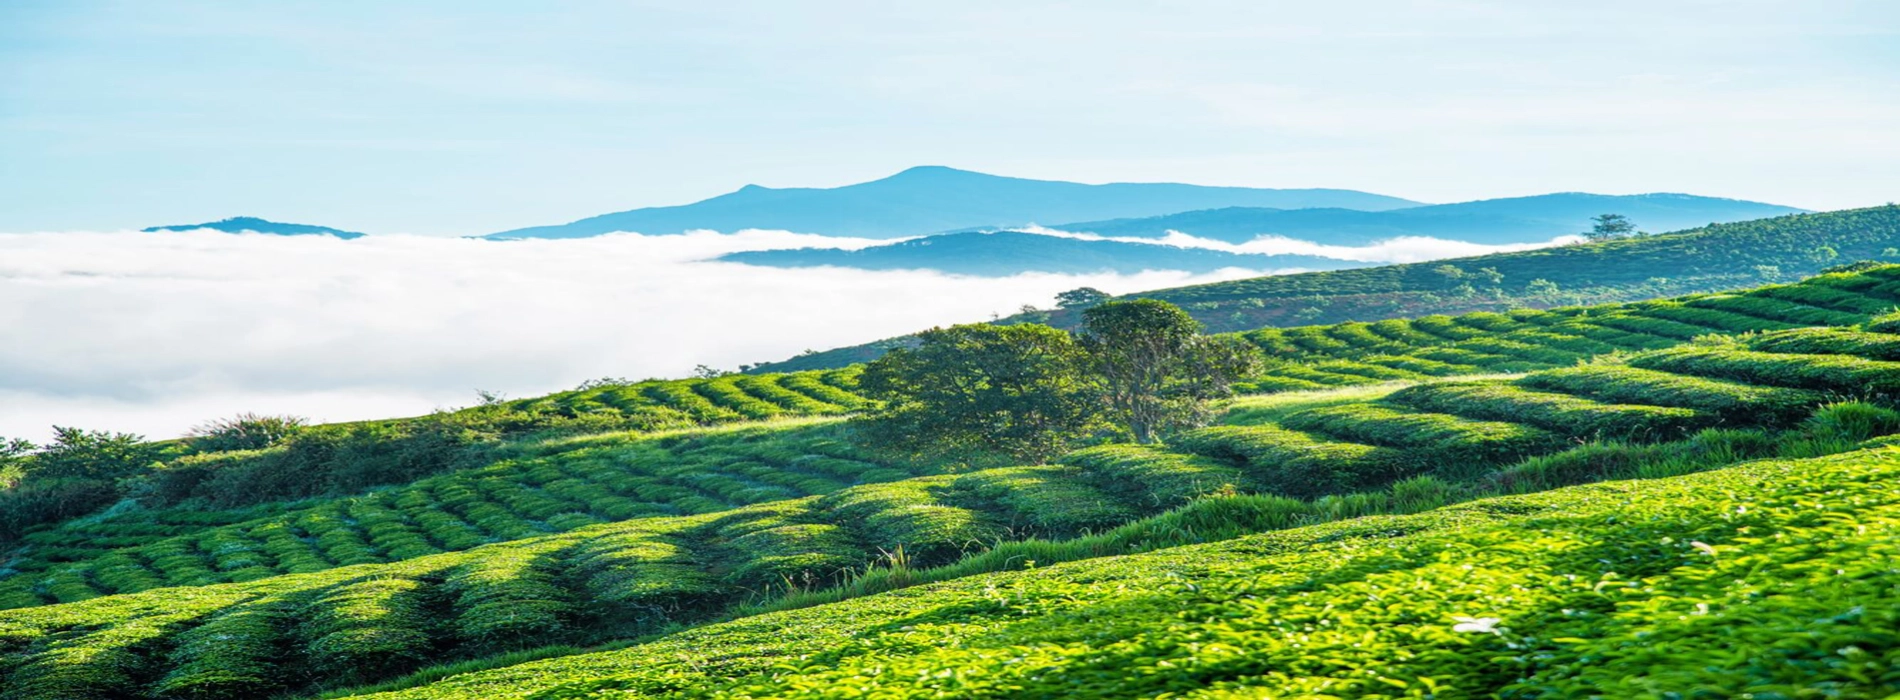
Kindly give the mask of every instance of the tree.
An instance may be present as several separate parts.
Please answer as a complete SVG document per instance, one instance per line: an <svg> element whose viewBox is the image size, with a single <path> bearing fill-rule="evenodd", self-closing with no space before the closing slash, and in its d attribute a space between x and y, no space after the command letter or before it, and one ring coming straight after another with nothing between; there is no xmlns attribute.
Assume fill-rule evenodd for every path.
<svg viewBox="0 0 1900 700"><path fill-rule="evenodd" d="M0 490L9 489L17 485L28 456L38 447L29 440L0 438Z"/></svg>
<svg viewBox="0 0 1900 700"><path fill-rule="evenodd" d="M1480 279L1486 284L1493 287L1498 287L1502 285L1505 276L1494 267L1482 267L1473 277Z"/></svg>
<svg viewBox="0 0 1900 700"><path fill-rule="evenodd" d="M1180 308L1160 300L1142 300L1105 302L1083 312L1085 331L1079 343L1088 354L1091 371L1101 384L1102 400L1108 410L1140 443L1150 443L1163 431L1200 424L1207 419L1207 402L1230 395L1233 382L1257 370L1259 354L1239 338L1202 336L1200 324Z"/></svg>
<svg viewBox="0 0 1900 700"><path fill-rule="evenodd" d="M134 434L82 430L77 428L54 426L55 442L44 447L34 458L29 477L36 479L80 479L109 480L129 475L150 465L159 455L158 447L144 442L144 437Z"/></svg>
<svg viewBox="0 0 1900 700"><path fill-rule="evenodd" d="M1108 294L1098 289L1090 287L1082 287L1057 294L1055 298L1058 308L1062 309L1081 308L1088 308L1103 302L1110 298Z"/></svg>
<svg viewBox="0 0 1900 700"><path fill-rule="evenodd" d="M1059 454L1097 422L1099 410L1092 387L1082 374L1084 354L1070 334L1041 324L969 324L920 332L915 348L899 348L868 364L859 379L860 390L883 405L857 421L864 439L885 450L927 456L1000 454L1038 464Z"/></svg>
<svg viewBox="0 0 1900 700"><path fill-rule="evenodd" d="M1528 283L1526 287L1526 293L1532 297L1548 301L1555 301L1558 297L1560 290L1559 285L1547 279L1537 278Z"/></svg>
<svg viewBox="0 0 1900 700"><path fill-rule="evenodd" d="M281 415L264 415L247 412L231 418L214 420L194 427L187 435L187 442L195 451L204 452L261 449L277 444L307 426L307 421L301 417Z"/></svg>
<svg viewBox="0 0 1900 700"><path fill-rule="evenodd" d="M1604 214L1592 218L1593 224L1592 230L1584 234L1586 239L1595 242L1631 237L1635 232L1635 225L1624 216L1619 214Z"/></svg>

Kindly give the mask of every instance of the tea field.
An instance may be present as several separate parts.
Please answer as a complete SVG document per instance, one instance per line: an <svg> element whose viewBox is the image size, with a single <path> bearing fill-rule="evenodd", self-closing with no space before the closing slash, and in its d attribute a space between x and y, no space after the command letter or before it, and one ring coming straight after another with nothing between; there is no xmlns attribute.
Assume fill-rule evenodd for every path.
<svg viewBox="0 0 1900 700"><path fill-rule="evenodd" d="M1541 513L1592 528L1611 527L1589 504L1675 486L1622 485L1525 498L1495 498L1631 476L1664 479L1766 458L1784 473L1827 454L1843 473L1888 460L1865 441L1900 431L1900 336L1887 318L1860 328L1804 328L1717 338L1516 376L1397 383L1387 387L1281 394L1237 401L1225 424L1186 433L1164 446L1108 445L1079 449L1054 464L929 473L882 462L851 447L834 419L556 438L520 444L501 461L360 495L223 511L160 510L76 521L34 534L2 586L12 610L0 611L0 697L261 697L397 683L444 661L472 671L409 692L432 698L488 693L486 678L539 678L519 693L561 698L630 690L761 696L892 686L891 693L1036 694L1040 683L1110 683L1123 654L1147 649L1156 694L1208 682L1241 694L1252 682L1290 689L1400 687L1345 669L1362 663L1341 636L1436 616L1394 602L1327 623L1326 597L1404 586L1357 567L1359 532L1389 532L1374 542L1482 542L1527 526L1491 523ZM1451 655L1433 644L1506 638L1424 628L1361 641L1404 649L1380 676L1415 689L1503 682L1492 673L1404 660ZM1160 599L1121 600L1108 591L1241 591L1276 565L1270 578L1311 594L1313 608L1286 609L1287 627L1188 629L1235 614L1228 606L1293 605L1252 591L1180 598L1179 615L1156 617ZM1580 570L1562 545L1479 549L1498 576L1448 588L1485 601ZM1508 635L1571 639L1570 622L1546 609L1581 594L1562 588L1444 614L1513 621ZM815 615L836 619L769 639L776 651L749 663L745 637L714 666L677 667L670 639L703 650L725 631ZM1323 632L1341 658L1300 661L1287 636ZM1267 643L1274 653L1218 652L1205 672L1180 649L1249 649ZM991 605L956 597L976 588L1031 587ZM1367 559L1444 573L1420 554L1379 553ZM1151 641L1095 649L1109 629L1142 630ZM801 639L844 631L859 641L792 652ZM583 649L655 635L658 641L593 655ZM1635 565L1606 571L1644 580L1670 570ZM1718 546L1706 524L1671 537ZM1203 541L1243 557L1170 550ZM1044 597L1042 582L1077 587L1075 596ZM1594 533L1549 536L1552 543L1622 535ZM921 642L941 634L960 641L952 650ZM1655 506L1701 512L1673 495ZM1021 655L1005 669L987 666L1004 653ZM513 660L559 656L513 669Z"/></svg>

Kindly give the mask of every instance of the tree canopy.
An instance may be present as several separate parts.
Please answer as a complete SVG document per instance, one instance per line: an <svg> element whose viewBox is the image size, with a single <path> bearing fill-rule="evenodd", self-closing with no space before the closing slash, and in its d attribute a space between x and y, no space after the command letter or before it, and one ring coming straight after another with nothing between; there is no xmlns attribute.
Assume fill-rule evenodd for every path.
<svg viewBox="0 0 1900 700"><path fill-rule="evenodd" d="M1258 367L1258 353L1237 338L1212 337L1201 334L1201 324L1178 307L1161 301L1144 299L1103 303L1084 311L1085 330L1079 342L1089 356L1089 370L1100 383L1101 400L1111 415L1140 443L1153 442L1161 431L1203 423L1207 401L1231 395L1231 384Z"/></svg>
<svg viewBox="0 0 1900 700"><path fill-rule="evenodd" d="M1038 324L995 325L969 324L920 332L918 347L895 350L868 365L859 380L860 390L883 405L859 421L864 437L879 448L921 455L998 453L1039 463L1057 454L1095 422L1097 413L1092 388L1079 371L1086 359L1069 333Z"/></svg>

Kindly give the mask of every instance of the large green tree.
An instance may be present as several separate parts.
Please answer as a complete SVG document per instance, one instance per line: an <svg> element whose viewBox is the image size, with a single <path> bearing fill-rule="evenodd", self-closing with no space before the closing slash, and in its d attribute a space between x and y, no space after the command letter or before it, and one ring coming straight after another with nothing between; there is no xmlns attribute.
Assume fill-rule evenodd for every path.
<svg viewBox="0 0 1900 700"><path fill-rule="evenodd" d="M1161 300L1108 301L1083 311L1085 329L1079 342L1090 358L1090 374L1100 383L1101 399L1112 416L1140 443L1150 443L1165 431L1204 424L1209 417L1209 401L1231 395L1231 384L1258 369L1259 353L1239 338L1203 336L1201 324L1175 305Z"/></svg>
<svg viewBox="0 0 1900 700"><path fill-rule="evenodd" d="M1039 463L1061 453L1077 437L1087 432L1099 413L1093 389L1082 373L1086 358L1071 334L1039 324L996 325L970 324L920 332L917 347L895 350L868 365L859 380L860 390L883 405L858 421L863 435L872 445L891 451L928 456L997 454Z"/></svg>

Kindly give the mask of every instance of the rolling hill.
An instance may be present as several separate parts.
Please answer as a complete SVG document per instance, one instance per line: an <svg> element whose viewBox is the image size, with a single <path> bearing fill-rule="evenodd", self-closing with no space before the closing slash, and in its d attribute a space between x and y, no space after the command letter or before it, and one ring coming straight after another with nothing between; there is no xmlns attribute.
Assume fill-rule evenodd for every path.
<svg viewBox="0 0 1900 700"><path fill-rule="evenodd" d="M1174 270L1205 272L1229 268L1260 270L1330 270L1369 265L1364 263L1307 255L1237 254L1223 251L1154 244L1076 239L1030 233L1003 231L992 233L966 233L944 234L855 250L816 248L740 252L723 255L718 260L771 267L842 267L872 270L898 270L921 269L976 276L1006 276L1028 272L1083 274L1104 272L1133 273L1145 270Z"/></svg>
<svg viewBox="0 0 1900 700"><path fill-rule="evenodd" d="M210 230L241 234L246 232L286 236L325 235L343 239L361 238L367 234L313 225L275 222L253 217L233 217L213 222L149 227L141 230L147 232Z"/></svg>
<svg viewBox="0 0 1900 700"><path fill-rule="evenodd" d="M1281 209L1237 207L1182 212L1159 216L1048 225L1056 230L1093 233L1111 237L1161 237L1173 230L1202 238L1239 243L1267 234L1334 245L1358 246L1399 237L1426 237L1485 244L1535 243L1590 230L1592 216L1610 213L1622 214L1649 231L1665 231L1800 213L1801 209L1764 203L1680 194L1608 195L1580 193L1552 194L1371 211L1337 208Z"/></svg>
<svg viewBox="0 0 1900 700"><path fill-rule="evenodd" d="M1098 185L1004 177L937 166L920 166L878 180L834 188L769 188L751 185L731 193L687 205L645 208L591 217L564 224L517 229L484 236L491 239L584 237L616 232L671 234L703 229L730 232L746 229L776 229L850 237L897 238L976 226L1023 225L1040 222L1158 215L1188 210L1230 206L1290 208L1325 207L1378 210L1417 205L1409 200L1349 190L1218 187L1165 183L1118 183Z"/></svg>
<svg viewBox="0 0 1900 700"><path fill-rule="evenodd" d="M1900 260L1900 205L1783 216L1636 238L1429 262L1273 276L1137 293L1128 297L1161 299L1182 306L1213 331L1226 331L1490 311L1628 301L1743 288L1804 277L1836 265L1863 260ZM752 366L754 371L830 368L866 361L905 341L898 338L803 355L783 361ZM1034 320L1072 328L1079 320L1073 309L1039 312Z"/></svg>
<svg viewBox="0 0 1900 700"><path fill-rule="evenodd" d="M936 470L865 454L835 416L859 406L850 372L611 384L471 409L452 422L499 441L491 451L384 488L273 498L226 474L342 475L367 453L319 435L328 450L257 473L297 444L168 455L130 506L34 529L0 580L0 695L23 700L92 698L373 697L384 698L821 697L1123 697L1211 690L1240 695L1620 697L1669 694L1877 697L1892 690L1900 501L1891 433L1900 432L1900 317L1840 314L1851 326L1797 328L1591 355L1587 363L1508 377L1417 380L1240 398L1217 425L1176 434L1167 444L1085 446L1050 464ZM1900 273L1889 267L1830 277L1837 300L1876 298ZM1465 341L1515 333L1469 318ZM1561 343L1519 333L1514 342L1556 349ZM334 426L373 439L389 426Z"/></svg>

